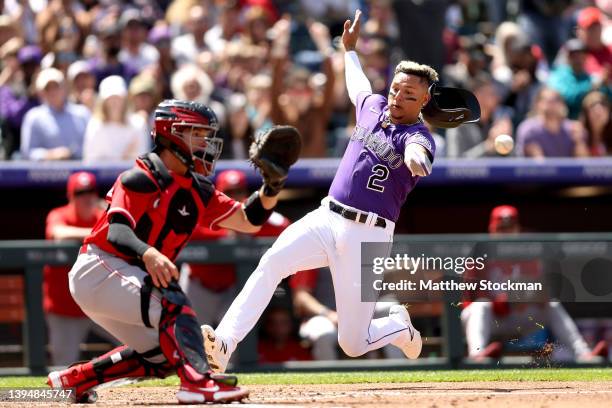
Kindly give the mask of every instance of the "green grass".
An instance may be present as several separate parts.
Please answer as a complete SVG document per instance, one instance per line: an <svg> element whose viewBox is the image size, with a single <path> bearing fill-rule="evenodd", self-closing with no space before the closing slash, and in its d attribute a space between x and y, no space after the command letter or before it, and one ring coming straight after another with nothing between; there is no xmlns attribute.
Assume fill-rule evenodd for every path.
<svg viewBox="0 0 612 408"><path fill-rule="evenodd" d="M492 370L425 371L381 371L302 373L265 373L239 374L239 380L241 384L332 384L375 383L426 382L455 382L478 381L612 381L612 368L585 368L575 369L569 368L567 369L514 369ZM2 377L0 381L0 387L37 387L44 386L46 377ZM174 386L178 384L178 380L175 376L164 380L153 380L137 384L137 386Z"/></svg>

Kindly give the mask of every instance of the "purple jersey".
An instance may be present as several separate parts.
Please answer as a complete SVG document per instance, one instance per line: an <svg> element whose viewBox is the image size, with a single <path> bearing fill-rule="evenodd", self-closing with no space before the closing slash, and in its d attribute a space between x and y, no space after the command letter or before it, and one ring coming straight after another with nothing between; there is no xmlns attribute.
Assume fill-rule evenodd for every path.
<svg viewBox="0 0 612 408"><path fill-rule="evenodd" d="M381 124L388 108L386 98L380 95L362 92L357 96L356 112L357 122L349 143L330 188L329 194L339 202L366 212L371 212L395 222L399 216L400 209L407 197L418 181L419 176L412 176L404 162L404 152L406 144L417 143L425 147L434 156L435 146L433 139L425 125L421 122L409 125L396 125L392 123L384 129Z"/></svg>

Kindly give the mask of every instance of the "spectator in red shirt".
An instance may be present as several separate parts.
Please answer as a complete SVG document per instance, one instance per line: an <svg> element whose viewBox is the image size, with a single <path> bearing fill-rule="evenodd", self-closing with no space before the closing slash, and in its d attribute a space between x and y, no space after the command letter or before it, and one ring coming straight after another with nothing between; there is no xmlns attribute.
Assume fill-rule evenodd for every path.
<svg viewBox="0 0 612 408"><path fill-rule="evenodd" d="M67 365L78 360L80 344L95 325L81 310L79 306L75 303L69 291L68 278L69 266L52 266L46 265L44 269L43 292L43 307L45 312L49 334L49 341L53 365ZM54 209L48 214L46 222L46 240L76 240L81 241L90 233L92 228L103 212L99 207L95 176L87 172L79 172L73 174L69 177L67 186L68 204Z"/></svg>
<svg viewBox="0 0 612 408"><path fill-rule="evenodd" d="M612 76L612 45L605 45L602 38L603 19L604 19L602 12L597 7L587 7L579 12L578 17L578 22L577 35L585 44L587 48L587 58L585 64L585 70L590 74L602 79L606 77L609 82Z"/></svg>
<svg viewBox="0 0 612 408"><path fill-rule="evenodd" d="M184 288L192 303L193 307L201 322L213 325L217 325L229 307L235 296L236 274L235 264L193 264L185 266L184 273L188 273L190 278ZM216 181L216 188L238 202L244 201L248 196L246 173L236 170L230 170L219 173ZM290 224L289 220L275 211L254 237L276 237ZM235 232L224 229L213 230L201 225L195 228L191 241L205 241L222 239L234 236Z"/></svg>

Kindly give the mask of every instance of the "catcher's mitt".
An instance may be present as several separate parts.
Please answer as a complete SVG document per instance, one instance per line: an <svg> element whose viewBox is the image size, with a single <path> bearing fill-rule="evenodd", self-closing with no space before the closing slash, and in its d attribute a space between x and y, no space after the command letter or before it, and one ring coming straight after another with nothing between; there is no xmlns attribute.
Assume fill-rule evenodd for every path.
<svg viewBox="0 0 612 408"><path fill-rule="evenodd" d="M290 166L294 164L298 159L301 149L302 143L300 134L296 128L291 126L275 126L257 134L249 149L249 158L253 165L259 169L264 181L264 194L268 196L274 196L282 189L286 180Z"/></svg>

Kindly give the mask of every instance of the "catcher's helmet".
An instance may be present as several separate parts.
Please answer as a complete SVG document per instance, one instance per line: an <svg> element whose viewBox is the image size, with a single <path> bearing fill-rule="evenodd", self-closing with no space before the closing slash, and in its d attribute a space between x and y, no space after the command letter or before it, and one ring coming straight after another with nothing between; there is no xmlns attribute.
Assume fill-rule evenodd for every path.
<svg viewBox="0 0 612 408"><path fill-rule="evenodd" d="M153 135L156 146L163 146L173 151L181 161L197 172L207 176L213 174L216 160L220 157L224 140L215 136L219 128L217 117L210 108L198 102L175 100L163 100L155 110L155 122Z"/></svg>
<svg viewBox="0 0 612 408"><path fill-rule="evenodd" d="M477 99L474 94L467 90L458 88L444 87L439 87L432 83L430 90L431 99L422 110L423 117L431 124L436 127L443 128L454 128L464 123L477 122L480 118L480 106Z"/></svg>

